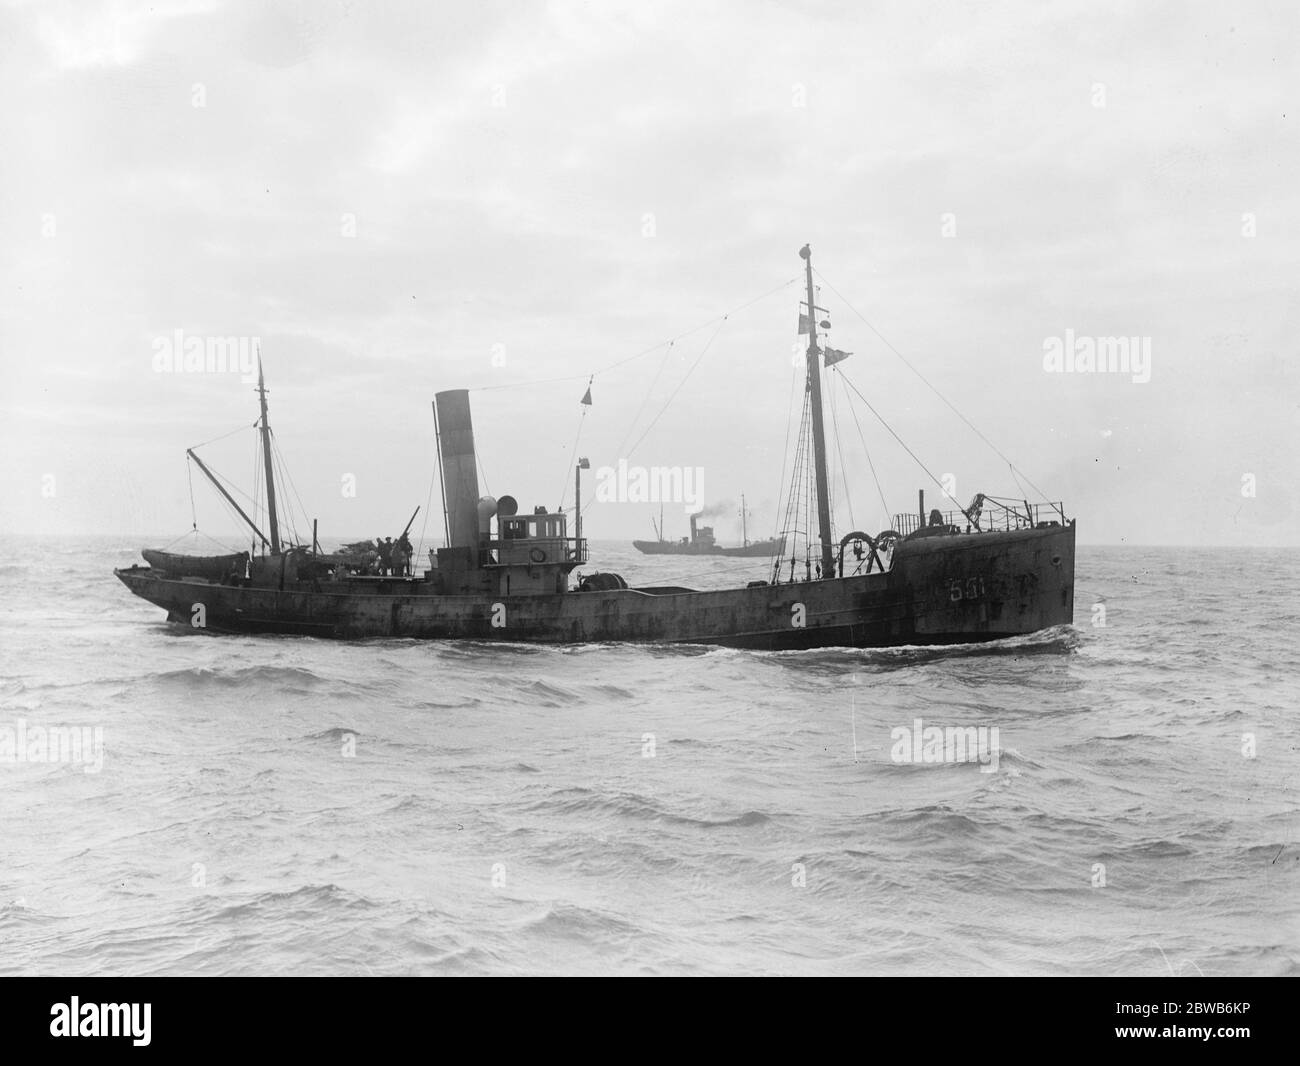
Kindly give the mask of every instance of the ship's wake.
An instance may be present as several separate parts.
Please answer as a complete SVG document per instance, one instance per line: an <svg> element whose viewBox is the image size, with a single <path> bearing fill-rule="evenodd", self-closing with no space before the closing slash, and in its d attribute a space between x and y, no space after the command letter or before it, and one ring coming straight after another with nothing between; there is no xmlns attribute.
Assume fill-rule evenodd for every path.
<svg viewBox="0 0 1300 1066"><path fill-rule="evenodd" d="M802 651L786 651L756 654L802 665L860 668L864 666L884 668L906 667L945 659L990 656L1062 655L1073 653L1082 642L1082 637L1072 625L1060 625L1029 634L991 641L938 645L907 645L884 648L833 648Z"/></svg>

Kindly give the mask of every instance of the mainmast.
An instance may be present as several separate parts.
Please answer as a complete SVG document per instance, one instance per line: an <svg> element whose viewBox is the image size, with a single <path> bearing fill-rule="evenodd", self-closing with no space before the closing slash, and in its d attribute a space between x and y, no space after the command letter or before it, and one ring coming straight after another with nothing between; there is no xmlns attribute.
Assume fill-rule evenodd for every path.
<svg viewBox="0 0 1300 1066"><path fill-rule="evenodd" d="M834 577L832 536L828 486L828 478L821 393L821 370L820 353L817 343L817 325L811 262L810 246L805 244L798 254L805 260L809 333L810 338L807 353L807 387L811 394L815 474L821 555L821 574L823 578Z"/></svg>
<svg viewBox="0 0 1300 1066"><path fill-rule="evenodd" d="M259 352L258 359L258 389L260 400L261 422L261 431L269 517L271 554L276 555L280 554L281 549L278 526L268 413L262 366Z"/></svg>

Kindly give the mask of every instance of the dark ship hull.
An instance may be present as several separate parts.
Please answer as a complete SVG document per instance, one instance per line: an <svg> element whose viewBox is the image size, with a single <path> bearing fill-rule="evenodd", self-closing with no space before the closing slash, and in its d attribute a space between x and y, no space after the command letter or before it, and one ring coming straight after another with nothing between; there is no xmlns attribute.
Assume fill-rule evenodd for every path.
<svg viewBox="0 0 1300 1066"><path fill-rule="evenodd" d="M769 541L752 542L745 546L721 549L721 554L728 557L770 558L783 552L783 542Z"/></svg>
<svg viewBox="0 0 1300 1066"><path fill-rule="evenodd" d="M295 634L340 639L401 638L550 643L598 642L689 643L772 650L966 643L1001 639L1072 623L1075 525L912 538L899 542L888 572L713 591L678 589L619 589L497 596L440 594L430 580L355 578L338 581L286 581L283 588L230 585L175 579L138 566L114 572L132 592L168 611L169 620L192 624L200 613L207 629L230 632Z"/></svg>
<svg viewBox="0 0 1300 1066"><path fill-rule="evenodd" d="M742 547L726 548L716 545L702 546L704 545L665 541L652 541L634 540L633 545L640 553L652 555L666 555L715 556L761 558L771 558L782 550L781 546L774 540L754 542Z"/></svg>

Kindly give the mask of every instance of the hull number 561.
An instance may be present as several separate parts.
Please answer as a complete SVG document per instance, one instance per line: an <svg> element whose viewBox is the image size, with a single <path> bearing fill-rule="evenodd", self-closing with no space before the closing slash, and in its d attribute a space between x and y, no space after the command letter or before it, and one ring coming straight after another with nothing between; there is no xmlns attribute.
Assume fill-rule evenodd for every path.
<svg viewBox="0 0 1300 1066"><path fill-rule="evenodd" d="M964 580L955 579L950 582L949 597L952 602L959 602L964 599L971 600L983 597L985 593L983 577L970 577Z"/></svg>

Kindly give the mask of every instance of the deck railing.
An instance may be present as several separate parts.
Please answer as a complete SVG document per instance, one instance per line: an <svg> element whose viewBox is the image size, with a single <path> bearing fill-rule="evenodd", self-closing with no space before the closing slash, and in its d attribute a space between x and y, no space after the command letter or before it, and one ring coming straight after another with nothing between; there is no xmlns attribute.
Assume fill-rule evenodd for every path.
<svg viewBox="0 0 1300 1066"><path fill-rule="evenodd" d="M986 532L1033 528L1053 521L1064 524L1064 508L1061 502L1013 505L987 500L979 516L979 530ZM905 536L916 531L924 525L930 525L929 514L923 524L918 513L902 513L893 516L893 529ZM942 524L973 532L975 528L962 510L941 511Z"/></svg>

